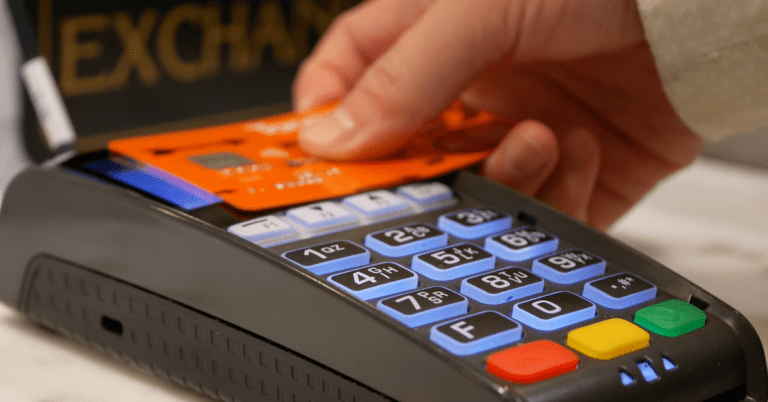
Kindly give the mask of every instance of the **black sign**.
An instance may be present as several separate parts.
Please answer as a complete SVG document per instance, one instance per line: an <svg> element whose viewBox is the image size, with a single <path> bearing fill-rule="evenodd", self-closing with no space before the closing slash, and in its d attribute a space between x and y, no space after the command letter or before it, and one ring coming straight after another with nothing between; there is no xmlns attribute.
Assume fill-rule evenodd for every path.
<svg viewBox="0 0 768 402"><path fill-rule="evenodd" d="M291 85L298 66L309 53L315 42L338 14L355 4L358 0L265 0L115 1L95 2L27 0L41 52L49 61L78 135L91 138L82 142L81 147L102 147L108 137L142 134L257 117L289 109ZM37 138L33 114L28 112L27 137Z"/></svg>

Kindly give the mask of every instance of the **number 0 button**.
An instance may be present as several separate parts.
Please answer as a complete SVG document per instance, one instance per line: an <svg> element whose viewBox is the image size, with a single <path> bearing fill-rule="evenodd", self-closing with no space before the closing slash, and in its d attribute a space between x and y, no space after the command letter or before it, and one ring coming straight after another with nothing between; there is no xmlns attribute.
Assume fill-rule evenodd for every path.
<svg viewBox="0 0 768 402"><path fill-rule="evenodd" d="M450 318L467 313L468 309L468 299L448 289L441 287L430 287L391 297L378 302L378 308L409 327L415 327Z"/></svg>
<svg viewBox="0 0 768 402"><path fill-rule="evenodd" d="M596 315L596 308L594 304L570 292L558 292L527 301L516 304L513 309L512 318L517 320L536 329L546 331L550 331L591 319Z"/></svg>
<svg viewBox="0 0 768 402"><path fill-rule="evenodd" d="M370 252L366 249L348 241L341 240L287 252L283 254L284 258L316 274L321 275L361 266L370 263Z"/></svg>

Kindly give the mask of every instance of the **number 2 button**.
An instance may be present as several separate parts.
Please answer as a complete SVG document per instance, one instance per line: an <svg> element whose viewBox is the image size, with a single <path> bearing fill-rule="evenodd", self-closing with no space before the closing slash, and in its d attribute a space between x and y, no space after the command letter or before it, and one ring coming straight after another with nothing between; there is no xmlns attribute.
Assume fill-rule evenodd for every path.
<svg viewBox="0 0 768 402"><path fill-rule="evenodd" d="M322 275L368 264L370 261L370 252L366 249L348 241L341 240L291 251L284 253L283 257L318 275Z"/></svg>
<svg viewBox="0 0 768 402"><path fill-rule="evenodd" d="M441 287L430 287L394 296L390 298L381 300L377 304L378 308L409 327L415 327L465 314L468 310L468 299L448 289Z"/></svg>
<svg viewBox="0 0 768 402"><path fill-rule="evenodd" d="M393 257L398 257L417 253L446 245L448 240L447 234L428 225L419 223L402 226L367 235L365 241L365 245L378 252L386 256Z"/></svg>

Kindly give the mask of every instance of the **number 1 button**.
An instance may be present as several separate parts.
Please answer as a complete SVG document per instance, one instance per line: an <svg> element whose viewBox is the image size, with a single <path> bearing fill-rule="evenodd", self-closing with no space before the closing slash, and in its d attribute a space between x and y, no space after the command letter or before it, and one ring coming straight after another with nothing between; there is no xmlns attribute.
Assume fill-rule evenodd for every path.
<svg viewBox="0 0 768 402"><path fill-rule="evenodd" d="M390 298L381 300L377 304L378 308L409 327L416 327L468 313L468 299L448 289L441 287L430 287L394 296Z"/></svg>
<svg viewBox="0 0 768 402"><path fill-rule="evenodd" d="M370 263L370 252L366 249L348 241L341 240L287 252L283 254L284 258L316 274L321 275L361 266Z"/></svg>

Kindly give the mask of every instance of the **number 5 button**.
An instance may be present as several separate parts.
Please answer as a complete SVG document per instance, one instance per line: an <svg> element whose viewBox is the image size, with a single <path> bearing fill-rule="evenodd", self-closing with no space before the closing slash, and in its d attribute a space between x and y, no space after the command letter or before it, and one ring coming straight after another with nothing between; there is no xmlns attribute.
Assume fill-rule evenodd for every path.
<svg viewBox="0 0 768 402"><path fill-rule="evenodd" d="M314 273L320 275L331 273L368 264L370 261L370 252L366 249L348 241L341 240L287 252L283 254L284 258Z"/></svg>
<svg viewBox="0 0 768 402"><path fill-rule="evenodd" d="M409 327L415 327L450 318L467 313L468 309L468 299L448 289L441 287L430 287L394 296L390 298L381 300L377 304L378 308Z"/></svg>
<svg viewBox="0 0 768 402"><path fill-rule="evenodd" d="M479 247L473 244L466 243L450 246L445 248L414 256L412 264L412 269L418 273L432 279L444 281L453 279L489 270L493 268L495 264L495 257Z"/></svg>

